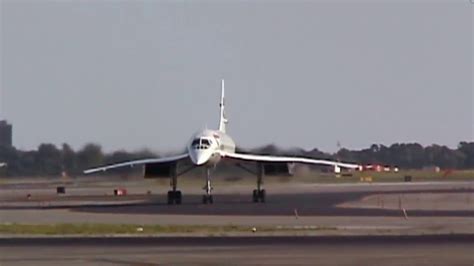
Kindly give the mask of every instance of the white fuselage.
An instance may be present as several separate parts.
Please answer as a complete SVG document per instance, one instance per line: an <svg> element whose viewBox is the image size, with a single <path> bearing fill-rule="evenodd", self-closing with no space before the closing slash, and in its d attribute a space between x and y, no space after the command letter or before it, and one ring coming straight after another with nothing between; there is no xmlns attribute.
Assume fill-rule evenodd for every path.
<svg viewBox="0 0 474 266"><path fill-rule="evenodd" d="M220 151L223 151L231 153L235 153L235 143L230 136L221 131L217 130L203 130L203 131L196 133L191 139L187 146L187 150L190 158L193 163L197 166L207 166L211 167L216 165L220 160Z"/></svg>

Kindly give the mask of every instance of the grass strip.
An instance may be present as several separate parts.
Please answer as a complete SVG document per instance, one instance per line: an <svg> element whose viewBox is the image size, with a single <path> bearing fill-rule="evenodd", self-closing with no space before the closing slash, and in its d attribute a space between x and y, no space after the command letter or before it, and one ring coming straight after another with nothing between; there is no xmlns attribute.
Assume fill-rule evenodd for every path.
<svg viewBox="0 0 474 266"><path fill-rule="evenodd" d="M254 228L249 226L225 225L220 226L200 225L144 225L122 224L52 224L48 225L18 224L15 223L11 224L0 224L0 234L7 235L81 235L89 236L98 235L149 235L172 234L209 234L216 235L238 233L247 233L252 232ZM322 227L315 226L307 227L292 227L272 226L256 227L255 229L260 233L309 231L328 230L336 230L336 228Z"/></svg>

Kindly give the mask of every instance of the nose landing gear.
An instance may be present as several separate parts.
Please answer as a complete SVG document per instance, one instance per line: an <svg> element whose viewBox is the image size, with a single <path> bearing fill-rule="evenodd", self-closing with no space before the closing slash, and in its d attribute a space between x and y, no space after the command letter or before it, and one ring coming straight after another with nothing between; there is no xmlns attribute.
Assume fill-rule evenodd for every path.
<svg viewBox="0 0 474 266"><path fill-rule="evenodd" d="M202 202L204 204L213 204L213 197L211 193L212 193L213 188L211 184L211 179L210 170L208 167L206 170L206 183L204 187L203 188L207 194L203 195Z"/></svg>

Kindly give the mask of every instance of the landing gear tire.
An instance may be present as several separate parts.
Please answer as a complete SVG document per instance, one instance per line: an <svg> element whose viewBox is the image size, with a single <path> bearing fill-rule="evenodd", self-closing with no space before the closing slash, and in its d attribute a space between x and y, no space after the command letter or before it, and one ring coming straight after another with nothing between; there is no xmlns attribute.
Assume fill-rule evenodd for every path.
<svg viewBox="0 0 474 266"><path fill-rule="evenodd" d="M176 191L175 196L176 196L175 199L175 204L180 205L181 205L182 201L182 195L181 191Z"/></svg>
<svg viewBox="0 0 474 266"><path fill-rule="evenodd" d="M180 205L182 202L182 195L181 191L177 190L178 191L168 191L167 199L168 205L172 205L175 204Z"/></svg>
<svg viewBox="0 0 474 266"><path fill-rule="evenodd" d="M253 198L252 198L254 203L256 203L260 202L264 203L266 199L266 192L263 188L262 190L253 190Z"/></svg>
<svg viewBox="0 0 474 266"><path fill-rule="evenodd" d="M259 196L261 204L262 203L264 203L266 199L266 193L265 189L263 189L259 191Z"/></svg>
<svg viewBox="0 0 474 266"><path fill-rule="evenodd" d="M203 195L202 202L204 204L213 204L213 196L211 195Z"/></svg>
<svg viewBox="0 0 474 266"><path fill-rule="evenodd" d="M167 201L168 205L172 205L174 202L174 191L168 191L167 197Z"/></svg>
<svg viewBox="0 0 474 266"><path fill-rule="evenodd" d="M253 202L256 203L257 203L259 199L258 195L258 191L257 190L253 190Z"/></svg>

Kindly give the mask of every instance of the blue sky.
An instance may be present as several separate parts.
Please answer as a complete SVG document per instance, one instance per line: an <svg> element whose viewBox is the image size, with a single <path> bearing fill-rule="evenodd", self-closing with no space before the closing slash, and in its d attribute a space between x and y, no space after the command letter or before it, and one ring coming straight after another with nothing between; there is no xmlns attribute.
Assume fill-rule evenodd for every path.
<svg viewBox="0 0 474 266"><path fill-rule="evenodd" d="M283 147L317 148L333 152L339 140L344 147L356 149L366 147L373 143L419 142L425 145L436 143L454 147L460 140L473 140L473 6L466 1L212 1L17 1L3 0L1 4L1 116L14 124L14 145L24 149L32 149L44 141L59 144L66 142L77 148L88 142L99 142L106 150L151 148L156 151L181 150L194 132L206 127L217 127L220 79L226 79L229 132L240 146L248 148L273 143Z"/></svg>

